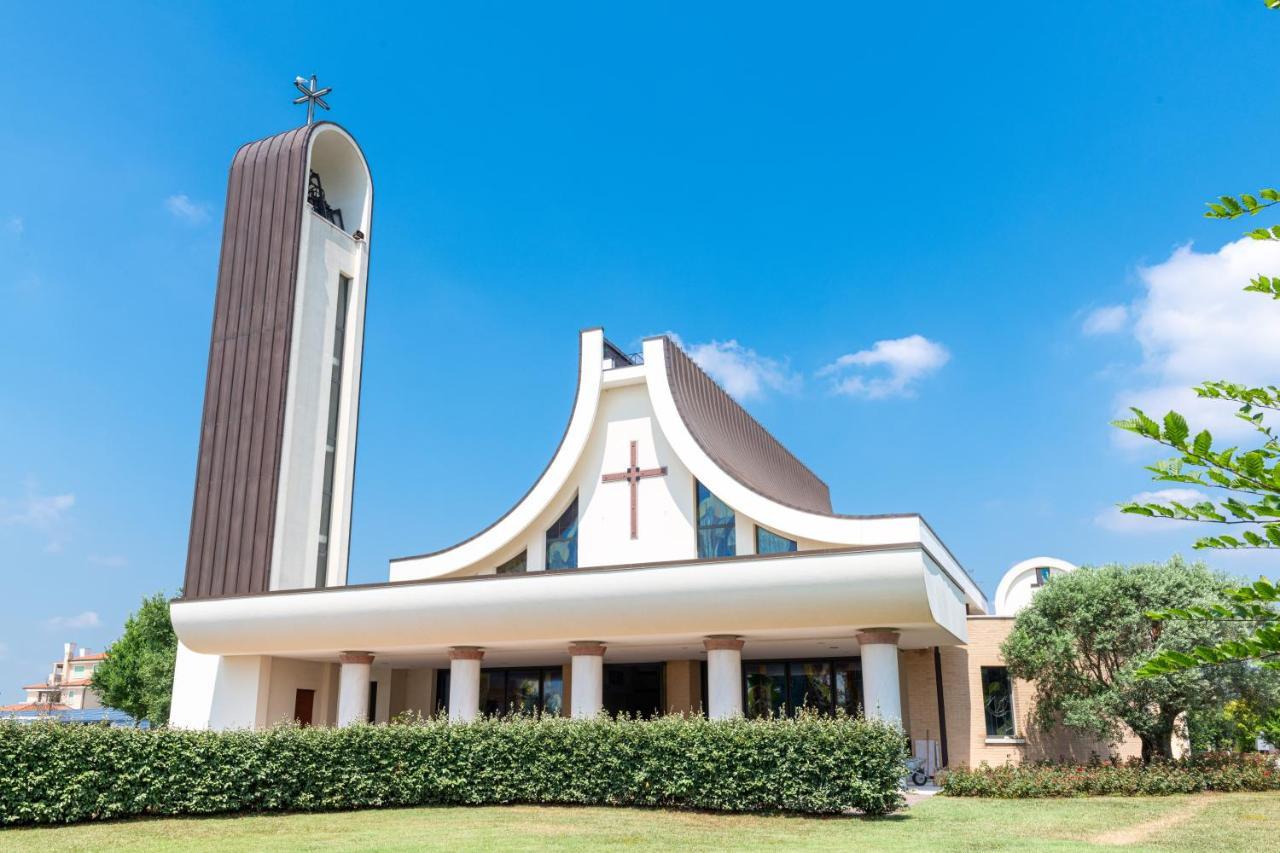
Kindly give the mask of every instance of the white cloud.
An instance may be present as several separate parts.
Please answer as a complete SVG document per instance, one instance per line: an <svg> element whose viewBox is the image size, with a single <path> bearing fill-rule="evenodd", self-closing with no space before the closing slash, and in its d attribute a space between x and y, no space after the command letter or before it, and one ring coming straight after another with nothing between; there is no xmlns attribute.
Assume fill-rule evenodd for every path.
<svg viewBox="0 0 1280 853"><path fill-rule="evenodd" d="M76 497L72 494L43 496L30 495L20 502L5 502L0 505L0 519L3 523L41 528L47 528L59 521L74 504Z"/></svg>
<svg viewBox="0 0 1280 853"><path fill-rule="evenodd" d="M697 364L718 382L732 396L740 401L762 398L772 391L793 392L799 389L803 378L789 370L786 362L763 356L733 340L719 341L685 346L677 337L677 341Z"/></svg>
<svg viewBox="0 0 1280 853"><path fill-rule="evenodd" d="M174 194L165 199L165 205L169 212L177 218L192 224L201 224L209 220L209 205L194 201L185 194Z"/></svg>
<svg viewBox="0 0 1280 853"><path fill-rule="evenodd" d="M1242 292L1252 276L1280 274L1280 243L1242 238L1212 253L1197 253L1190 245L1177 248L1165 262L1137 270L1147 294L1132 306L1134 334L1144 356L1133 386L1117 395L1118 410L1127 417L1127 406L1134 405L1158 418L1172 408L1185 414L1195 430L1206 426L1216 435L1241 435L1250 429L1235 417L1233 404L1198 399L1189 388L1203 381L1221 379L1250 384L1275 383L1280 354L1280 302L1259 294Z"/></svg>
<svg viewBox="0 0 1280 853"><path fill-rule="evenodd" d="M1168 533L1191 526L1189 522L1143 516L1129 513L1122 513L1118 507L1112 506L1099 513L1094 520L1097 525L1113 532L1122 533ZM1128 501L1138 503L1163 503L1176 502L1189 506L1204 500L1208 497L1197 490L1181 488L1171 488L1144 492L1133 495Z"/></svg>
<svg viewBox="0 0 1280 853"><path fill-rule="evenodd" d="M126 557L119 555L89 555L88 562L94 565L111 568L120 568L128 565L128 561Z"/></svg>
<svg viewBox="0 0 1280 853"><path fill-rule="evenodd" d="M85 611L77 615L65 617L54 617L46 621L46 625L50 628L67 629L96 628L102 624L98 614L93 611Z"/></svg>
<svg viewBox="0 0 1280 853"><path fill-rule="evenodd" d="M818 376L832 376L834 383L833 390L837 393L874 399L914 395L916 383L944 366L950 359L950 352L941 344L917 334L903 338L877 341L870 349L840 356L837 360L818 371ZM865 370L883 368L882 375L866 375Z"/></svg>
<svg viewBox="0 0 1280 853"><path fill-rule="evenodd" d="M1110 334L1122 331L1125 327L1128 320L1129 312L1125 305L1114 305L1096 308L1087 315L1082 325L1082 332L1087 335L1097 335Z"/></svg>

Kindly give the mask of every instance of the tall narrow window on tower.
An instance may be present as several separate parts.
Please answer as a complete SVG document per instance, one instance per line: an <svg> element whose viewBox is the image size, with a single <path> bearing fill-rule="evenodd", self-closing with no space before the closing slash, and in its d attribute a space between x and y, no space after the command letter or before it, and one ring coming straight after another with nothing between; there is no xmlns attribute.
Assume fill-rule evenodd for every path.
<svg viewBox="0 0 1280 853"><path fill-rule="evenodd" d="M343 359L351 279L345 275L340 275L338 289L335 322L326 438L318 551L316 570L316 587L326 587L329 557L329 538L332 512L336 454L341 400Z"/></svg>

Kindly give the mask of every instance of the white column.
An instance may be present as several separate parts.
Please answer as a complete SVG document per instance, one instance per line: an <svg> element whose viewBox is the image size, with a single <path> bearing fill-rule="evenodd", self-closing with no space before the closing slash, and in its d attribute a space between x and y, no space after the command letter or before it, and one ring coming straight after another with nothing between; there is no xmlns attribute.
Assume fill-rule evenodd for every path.
<svg viewBox="0 0 1280 853"><path fill-rule="evenodd" d="M707 652L707 680L708 686L707 711L710 719L724 719L743 716L743 686L741 656L744 640L735 636L712 636L704 639L704 646Z"/></svg>
<svg viewBox="0 0 1280 853"><path fill-rule="evenodd" d="M596 717L603 709L603 657L606 647L603 643L582 641L570 643L571 669L570 687L571 691L570 706L571 716L576 719Z"/></svg>
<svg viewBox="0 0 1280 853"><path fill-rule="evenodd" d="M337 709L337 726L342 727L367 721L371 668L374 657L371 653L360 651L345 651L340 654L340 665L338 704Z"/></svg>
<svg viewBox="0 0 1280 853"><path fill-rule="evenodd" d="M872 629L857 633L857 637L861 650L861 660L864 712L868 718L874 718L901 724L902 720L898 651L898 632L891 629Z"/></svg>
<svg viewBox="0 0 1280 853"><path fill-rule="evenodd" d="M449 720L459 722L470 722L479 716L480 673L484 650L476 647L454 647L449 650L450 666L449 699Z"/></svg>

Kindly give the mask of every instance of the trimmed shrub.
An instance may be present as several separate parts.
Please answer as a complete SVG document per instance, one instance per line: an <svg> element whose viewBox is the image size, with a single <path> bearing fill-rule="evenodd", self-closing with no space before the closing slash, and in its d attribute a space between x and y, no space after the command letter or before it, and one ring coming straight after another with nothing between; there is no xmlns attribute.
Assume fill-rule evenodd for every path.
<svg viewBox="0 0 1280 853"><path fill-rule="evenodd" d="M1120 795L1162 795L1208 791L1261 791L1280 790L1280 772L1273 758L1265 755L1220 752L1200 754L1176 761L1157 761L1144 766L1138 758L1122 761L1092 761L1086 764L1066 764L1046 762L991 767L985 764L975 769L960 768L946 771L943 780L943 793L953 796L1007 798L1033 798Z"/></svg>
<svg viewBox="0 0 1280 853"><path fill-rule="evenodd" d="M592 721L523 717L489 718L463 725L432 718L394 725L360 725L342 729L282 727L264 731L201 732L169 729L143 730L0 722L0 825L64 823L145 815L195 815L234 812L313 811L402 806L528 803L640 806L737 811L776 810L834 814L852 809L883 815L899 807L905 750L900 729L870 720L803 715L796 719L712 721L674 716L649 720L600 718Z"/></svg>

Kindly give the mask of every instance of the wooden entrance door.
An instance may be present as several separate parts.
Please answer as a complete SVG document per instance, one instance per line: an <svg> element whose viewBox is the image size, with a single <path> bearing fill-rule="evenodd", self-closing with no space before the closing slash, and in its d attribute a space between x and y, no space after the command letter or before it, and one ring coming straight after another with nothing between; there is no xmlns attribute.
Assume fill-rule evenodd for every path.
<svg viewBox="0 0 1280 853"><path fill-rule="evenodd" d="M294 719L299 725L308 726L312 725L314 708L315 690L309 689L296 689L295 699Z"/></svg>

